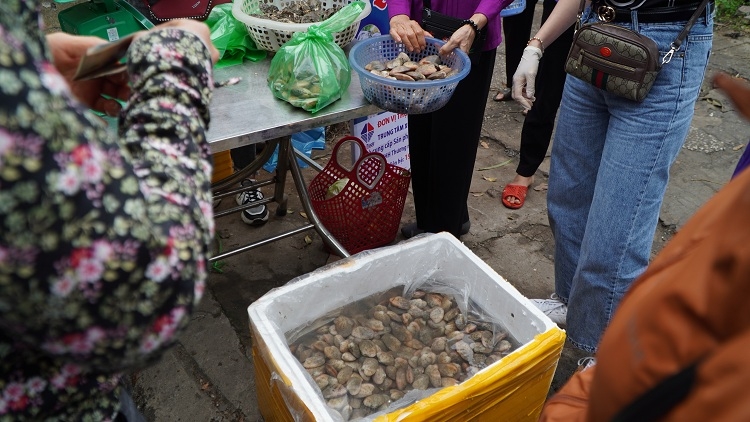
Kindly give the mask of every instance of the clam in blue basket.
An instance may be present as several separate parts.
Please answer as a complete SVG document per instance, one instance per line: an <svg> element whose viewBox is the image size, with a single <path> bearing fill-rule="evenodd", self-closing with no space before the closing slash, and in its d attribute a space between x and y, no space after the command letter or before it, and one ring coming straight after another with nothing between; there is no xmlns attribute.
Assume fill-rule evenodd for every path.
<svg viewBox="0 0 750 422"><path fill-rule="evenodd" d="M440 57L442 63L457 71L457 73L444 79L416 81L405 81L389 79L372 73L365 69L366 64L376 60L385 61L393 60L402 52L406 53L412 60L417 62L425 57L438 54L440 48L445 42L436 38L426 37L427 47L420 52L408 52L403 43L397 43L389 34L355 42L349 53L349 61L353 70L358 73L361 86L365 98L383 110L405 114L419 114L430 113L443 107L449 100L459 82L468 75L471 65L468 55L459 49L453 50L450 54Z"/></svg>

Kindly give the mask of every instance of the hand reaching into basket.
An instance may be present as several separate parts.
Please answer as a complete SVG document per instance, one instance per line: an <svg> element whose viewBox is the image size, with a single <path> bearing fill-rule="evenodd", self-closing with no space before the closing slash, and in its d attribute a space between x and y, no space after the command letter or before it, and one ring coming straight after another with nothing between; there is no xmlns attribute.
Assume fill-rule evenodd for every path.
<svg viewBox="0 0 750 422"><path fill-rule="evenodd" d="M453 33L451 37L442 46L439 51L439 55L447 55L456 48L459 48L464 51L467 55L476 35L473 29L468 25L464 25Z"/></svg>
<svg viewBox="0 0 750 422"><path fill-rule="evenodd" d="M426 41L425 37L430 35L428 32L424 31L418 22L409 18L407 15L396 15L390 19L390 35L396 42L403 43L409 52L421 52L426 46Z"/></svg>
<svg viewBox="0 0 750 422"><path fill-rule="evenodd" d="M455 48L459 48L463 51L468 54L478 33L470 24L467 24L462 26L454 32L444 45L440 48L439 53L441 55L446 55L453 51ZM487 17L482 14L474 14L471 19L477 26L479 28L483 28L487 23Z"/></svg>

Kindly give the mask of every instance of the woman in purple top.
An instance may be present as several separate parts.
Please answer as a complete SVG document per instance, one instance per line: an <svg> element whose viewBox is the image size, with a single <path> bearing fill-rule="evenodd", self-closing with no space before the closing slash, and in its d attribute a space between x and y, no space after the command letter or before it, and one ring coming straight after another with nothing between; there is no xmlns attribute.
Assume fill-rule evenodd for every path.
<svg viewBox="0 0 750 422"><path fill-rule="evenodd" d="M458 18L473 21L458 29L441 49L440 54L448 53L456 47L468 52L478 29L486 28L487 35L483 47L470 54L471 70L468 76L460 82L446 106L432 113L417 115L409 115L409 148L413 191L417 221L402 227L402 234L408 238L421 233L447 231L458 237L468 232L470 225L467 202L481 127L495 62L496 49L501 41L501 23L499 15L501 9L513 0L432 0L431 7L434 11ZM430 36L420 26L423 4L421 0L389 0L390 34L397 41L402 42L409 51L418 51L426 47L425 36Z"/></svg>

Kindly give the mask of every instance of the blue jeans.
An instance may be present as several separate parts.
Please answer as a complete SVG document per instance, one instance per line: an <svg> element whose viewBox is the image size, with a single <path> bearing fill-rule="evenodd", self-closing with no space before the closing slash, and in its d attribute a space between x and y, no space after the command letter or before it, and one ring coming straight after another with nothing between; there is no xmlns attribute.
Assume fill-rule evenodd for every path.
<svg viewBox="0 0 750 422"><path fill-rule="evenodd" d="M551 156L548 197L548 214L555 241L555 291L568 305L567 326L569 338L576 347L593 353L621 299L632 283L646 269L671 166L680 150L687 135L712 46L713 14L712 10L706 16L698 19L680 48L669 63L664 65L646 99L639 103L612 95L571 76L567 76ZM634 15L634 22L621 24L654 39L663 55L686 22L654 23L638 23ZM588 21L596 19L588 10Z"/></svg>
<svg viewBox="0 0 750 422"><path fill-rule="evenodd" d="M120 410L114 422L146 422L145 418L138 409L129 392L129 388L121 380L120 391Z"/></svg>

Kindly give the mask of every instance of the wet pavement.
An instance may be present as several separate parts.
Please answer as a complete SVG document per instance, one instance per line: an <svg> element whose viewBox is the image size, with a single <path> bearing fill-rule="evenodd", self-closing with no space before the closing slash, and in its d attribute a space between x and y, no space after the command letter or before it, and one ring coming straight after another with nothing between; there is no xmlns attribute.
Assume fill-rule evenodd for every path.
<svg viewBox="0 0 750 422"><path fill-rule="evenodd" d="M310 231L220 261L210 277L206 295L176 347L167 352L159 363L132 375L135 400L149 421L260 421L252 360L247 307L271 289L318 268L335 259L325 251L322 241L314 232ZM548 157L538 171L523 208L511 211L501 205L499 196L505 184L512 179L517 162L522 122L521 107L512 102L493 102L491 97L504 80L504 48L498 48L496 73L488 102L469 203L472 231L461 239L471 250L527 297L547 297L553 290L553 241L546 216L545 197L549 163ZM750 77L750 38L717 24L711 58L688 138L673 168L654 242L655 254L700 206L728 181L740 155L750 139L750 124L739 117L726 97L711 88L710 79L715 72L721 71L746 79ZM263 227L248 227L235 214L217 220L217 245L226 250L282 230L302 225L305 221L290 178L288 184L290 214L282 218L274 214L276 205L271 204L269 222ZM565 347L550 391L556 390L571 374L581 353ZM414 211L410 193L401 223L413 221ZM328 159L331 145L330 141L325 151L315 151L313 156L323 166ZM307 168L304 173L308 183L316 173ZM336 136L343 135L341 126L329 128ZM219 209L231 206L226 199Z"/></svg>

